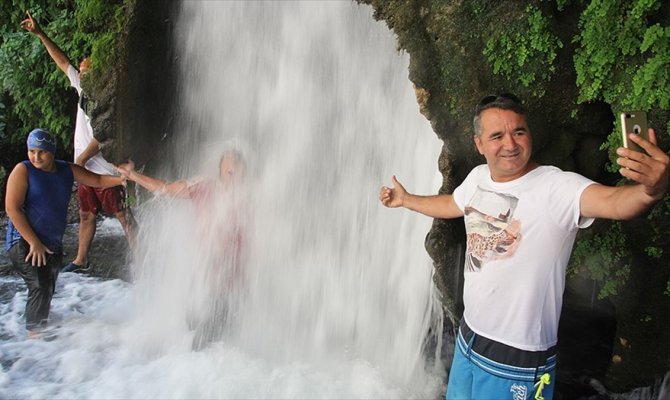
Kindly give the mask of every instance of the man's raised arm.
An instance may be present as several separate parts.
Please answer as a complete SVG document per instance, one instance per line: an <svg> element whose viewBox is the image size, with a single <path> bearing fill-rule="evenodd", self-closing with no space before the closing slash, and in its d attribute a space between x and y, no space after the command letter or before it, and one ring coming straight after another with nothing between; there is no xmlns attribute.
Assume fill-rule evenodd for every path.
<svg viewBox="0 0 670 400"><path fill-rule="evenodd" d="M617 151L618 157L617 162L621 167L620 173L637 184L612 187L599 184L591 185L584 190L580 199L580 205L581 215L585 217L604 218L618 220L632 219L643 213L663 198L668 188L670 157L656 145L656 136L653 129L649 129L649 141L645 140L634 134L629 135L630 140L638 144L645 150L646 154L621 147Z"/></svg>
<svg viewBox="0 0 670 400"><path fill-rule="evenodd" d="M403 207L422 214L435 218L441 218L445 219L462 217L463 213L458 207L451 194L443 194L427 196L421 196L412 194L406 191L402 184L393 175L392 180L392 187L383 186L380 190L379 199L383 205L390 208Z"/></svg>
<svg viewBox="0 0 670 400"><path fill-rule="evenodd" d="M27 18L21 22L21 26L29 32L33 33L39 38L58 67L67 75L68 67L70 65L70 61L60 48L43 32L36 20L34 20L29 11L26 12Z"/></svg>

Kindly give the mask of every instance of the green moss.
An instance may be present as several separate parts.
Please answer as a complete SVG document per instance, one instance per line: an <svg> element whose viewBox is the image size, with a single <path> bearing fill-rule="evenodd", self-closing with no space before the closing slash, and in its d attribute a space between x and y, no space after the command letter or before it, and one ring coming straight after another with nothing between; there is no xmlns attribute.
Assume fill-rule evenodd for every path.
<svg viewBox="0 0 670 400"><path fill-rule="evenodd" d="M524 11L525 17L515 24L505 24L501 27L501 31L487 39L483 53L492 67L494 73L502 75L524 87L531 88L534 95L541 98L544 94L545 84L550 80L556 71L555 60L559 49L563 47L561 40L551 31L549 19L541 10L532 5L528 5Z"/></svg>
<svg viewBox="0 0 670 400"><path fill-rule="evenodd" d="M80 32L88 35L87 41L91 49L91 58L93 62L93 70L99 69L102 70L106 69L114 60L118 59L117 41L122 35L125 25L125 16L130 0L118 0L114 1L104 0L77 0L76 17L77 24Z"/></svg>

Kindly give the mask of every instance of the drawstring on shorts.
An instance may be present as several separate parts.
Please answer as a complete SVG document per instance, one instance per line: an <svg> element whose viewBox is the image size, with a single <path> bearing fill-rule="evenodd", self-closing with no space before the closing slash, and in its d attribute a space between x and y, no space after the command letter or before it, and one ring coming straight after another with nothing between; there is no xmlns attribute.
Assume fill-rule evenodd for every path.
<svg viewBox="0 0 670 400"><path fill-rule="evenodd" d="M535 400L544 400L544 397L542 395L542 389L543 391L545 385L549 385L551 380L550 374L549 373L545 373L543 374L542 374L539 380L534 386L534 388L538 388L537 389L535 396L534 395Z"/></svg>

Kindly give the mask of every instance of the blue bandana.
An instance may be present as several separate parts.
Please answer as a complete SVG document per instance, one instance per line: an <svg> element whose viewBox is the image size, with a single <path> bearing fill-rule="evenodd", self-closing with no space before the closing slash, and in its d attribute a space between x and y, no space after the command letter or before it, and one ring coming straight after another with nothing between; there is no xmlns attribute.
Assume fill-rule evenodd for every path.
<svg viewBox="0 0 670 400"><path fill-rule="evenodd" d="M53 136L46 131L40 128L36 128L29 133L27 140L27 146L28 150L33 149L40 149L54 153L56 152L56 141Z"/></svg>

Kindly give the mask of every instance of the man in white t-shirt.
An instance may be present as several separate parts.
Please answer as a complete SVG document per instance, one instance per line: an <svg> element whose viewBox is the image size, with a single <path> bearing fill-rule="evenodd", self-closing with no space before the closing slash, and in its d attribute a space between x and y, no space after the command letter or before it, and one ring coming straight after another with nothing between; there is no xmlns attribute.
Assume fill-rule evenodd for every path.
<svg viewBox="0 0 670 400"><path fill-rule="evenodd" d="M484 97L477 106L474 119L475 145L487 164L475 167L453 194L421 196L408 193L394 175L391 187L382 186L379 199L386 207L402 207L436 218L464 218L467 239L464 292L464 311L447 387L446 399L526 399L538 394L548 400L553 399L558 324L562 305L566 268L578 228L588 227L595 218L622 220L635 218L663 198L668 186L670 157L657 147L654 129L649 129L649 142L632 133L629 138L646 150L646 154L623 148L618 149L620 173L638 184L612 187L596 183L580 175L537 163L531 159L532 140L523 103L513 94L501 94Z"/></svg>
<svg viewBox="0 0 670 400"><path fill-rule="evenodd" d="M78 91L79 99L74 136L74 153L75 163L84 167L88 170L103 175L113 175L117 174L115 167L104 159L100 152L97 140L93 137L93 131L86 110L87 98L81 87L80 79L90 68L88 59L81 60L79 72L72 66L68 58L63 52L42 30L36 20L27 12L27 18L21 22L21 26L39 38L56 64L68 77L72 86ZM79 272L87 270L89 266L88 254L96 229L96 214L101 211L106 215L115 216L122 225L128 242L132 244L136 222L131 211L125 203L125 191L123 185L110 188L93 188L79 183L78 189L79 209L80 218L78 252L74 260L63 268L64 272Z"/></svg>

